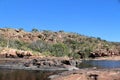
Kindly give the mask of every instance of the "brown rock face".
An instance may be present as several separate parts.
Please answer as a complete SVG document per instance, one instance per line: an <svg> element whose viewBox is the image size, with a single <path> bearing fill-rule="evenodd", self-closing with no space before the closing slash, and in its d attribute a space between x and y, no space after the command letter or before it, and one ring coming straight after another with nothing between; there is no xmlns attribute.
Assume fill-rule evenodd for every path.
<svg viewBox="0 0 120 80"><path fill-rule="evenodd" d="M115 49L114 50L102 49L98 49L100 50L95 50L95 51L90 53L90 57L94 57L92 58L97 57L112 56L120 56L120 55L119 51Z"/></svg>
<svg viewBox="0 0 120 80"><path fill-rule="evenodd" d="M21 58L26 57L32 56L32 53L28 51L18 51L17 50L16 55Z"/></svg>
<svg viewBox="0 0 120 80"><path fill-rule="evenodd" d="M43 40L47 42L48 42L52 43L50 42L55 43L59 41L60 42L64 41L61 39L65 36L62 35L62 33L52 32L42 31L44 32L26 32L23 30L12 29L6 28L2 28L4 29L0 28L0 36L2 36L6 39L20 40L21 41L29 43L39 40Z"/></svg>
<svg viewBox="0 0 120 80"><path fill-rule="evenodd" d="M0 57L7 58L19 58L28 57L32 56L32 53L28 51L23 51L21 50L11 49L6 48L4 49L0 52Z"/></svg>

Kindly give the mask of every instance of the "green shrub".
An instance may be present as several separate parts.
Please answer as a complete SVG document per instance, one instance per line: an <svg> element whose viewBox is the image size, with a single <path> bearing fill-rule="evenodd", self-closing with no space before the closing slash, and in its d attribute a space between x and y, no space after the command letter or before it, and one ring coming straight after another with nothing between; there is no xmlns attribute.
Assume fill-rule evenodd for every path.
<svg viewBox="0 0 120 80"><path fill-rule="evenodd" d="M55 56L59 57L68 55L69 51L68 47L64 44L62 43L56 43L58 44L54 44L51 49L51 53L54 57Z"/></svg>
<svg viewBox="0 0 120 80"><path fill-rule="evenodd" d="M33 27L32 32L39 32L39 30L35 28L34 29Z"/></svg>
<svg viewBox="0 0 120 80"><path fill-rule="evenodd" d="M28 46L26 45L28 44L22 41L16 40L9 40L9 47L16 48L17 49L26 50Z"/></svg>
<svg viewBox="0 0 120 80"><path fill-rule="evenodd" d="M25 30L23 28L19 28L20 32L21 31Z"/></svg>
<svg viewBox="0 0 120 80"><path fill-rule="evenodd" d="M70 53L69 52L68 57L75 59L80 59L80 55L77 53Z"/></svg>
<svg viewBox="0 0 120 80"><path fill-rule="evenodd" d="M81 58L86 59L84 58L89 58L90 54L90 53L92 50L88 47L89 48L85 48L85 49L80 51L79 54Z"/></svg>
<svg viewBox="0 0 120 80"><path fill-rule="evenodd" d="M38 40L34 42L29 45L29 49L30 47L33 51L37 51L41 53L44 52L49 51L50 47L50 45L45 42L41 40Z"/></svg>
<svg viewBox="0 0 120 80"><path fill-rule="evenodd" d="M72 57L74 58L72 59L80 59L80 55L76 53L74 53Z"/></svg>
<svg viewBox="0 0 120 80"><path fill-rule="evenodd" d="M5 40L1 35L0 37L0 46L2 47L6 47L7 45L7 40Z"/></svg>
<svg viewBox="0 0 120 80"><path fill-rule="evenodd" d="M49 52L51 51L46 51L48 52L44 52L42 53L46 56L51 56L53 55Z"/></svg>

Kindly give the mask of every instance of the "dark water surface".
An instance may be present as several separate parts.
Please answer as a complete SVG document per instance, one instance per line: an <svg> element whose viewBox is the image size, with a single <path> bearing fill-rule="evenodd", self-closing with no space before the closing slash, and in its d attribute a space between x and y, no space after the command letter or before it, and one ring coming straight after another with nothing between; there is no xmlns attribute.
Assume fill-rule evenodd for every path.
<svg viewBox="0 0 120 80"><path fill-rule="evenodd" d="M4 69L0 69L0 80L49 80L48 77L48 76L59 73L59 72L63 72L61 71L39 71L25 70L14 70ZM83 61L79 66L79 68L90 68L94 67L101 68L120 68L120 61L105 60L83 60Z"/></svg>
<svg viewBox="0 0 120 80"><path fill-rule="evenodd" d="M90 68L94 67L99 68L120 68L120 61L108 60L83 60L83 61L79 66L79 68Z"/></svg>
<svg viewBox="0 0 120 80"><path fill-rule="evenodd" d="M12 70L4 69L0 69L0 80L49 80L48 77L50 75L58 73L59 72L55 72L51 71L52 72L48 71L37 71L23 70Z"/></svg>

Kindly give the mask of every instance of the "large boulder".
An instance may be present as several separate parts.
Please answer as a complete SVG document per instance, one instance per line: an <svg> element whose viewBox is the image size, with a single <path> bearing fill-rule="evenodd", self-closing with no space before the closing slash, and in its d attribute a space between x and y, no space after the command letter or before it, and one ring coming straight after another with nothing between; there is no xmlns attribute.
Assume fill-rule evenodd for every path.
<svg viewBox="0 0 120 80"><path fill-rule="evenodd" d="M16 51L16 55L21 58L26 57L32 56L32 53L28 51L24 51L18 50L20 51Z"/></svg>

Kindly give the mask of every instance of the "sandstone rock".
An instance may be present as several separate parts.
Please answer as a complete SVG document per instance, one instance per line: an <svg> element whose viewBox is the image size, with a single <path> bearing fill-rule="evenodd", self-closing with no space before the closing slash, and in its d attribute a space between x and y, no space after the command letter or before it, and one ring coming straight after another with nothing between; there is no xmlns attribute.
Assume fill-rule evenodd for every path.
<svg viewBox="0 0 120 80"><path fill-rule="evenodd" d="M3 48L5 49L1 50L0 55L1 57L6 58L19 58L28 57L32 56L32 53L28 51L24 51L13 49L7 48Z"/></svg>
<svg viewBox="0 0 120 80"><path fill-rule="evenodd" d="M111 50L107 49L98 49L96 50L92 52L91 52L89 57L95 58L96 57L100 57L109 56L107 57L112 56L119 56L120 55L118 50L114 49L115 50L109 49Z"/></svg>
<svg viewBox="0 0 120 80"><path fill-rule="evenodd" d="M32 53L27 51L18 51L17 50L16 55L21 58L26 57L32 56Z"/></svg>

